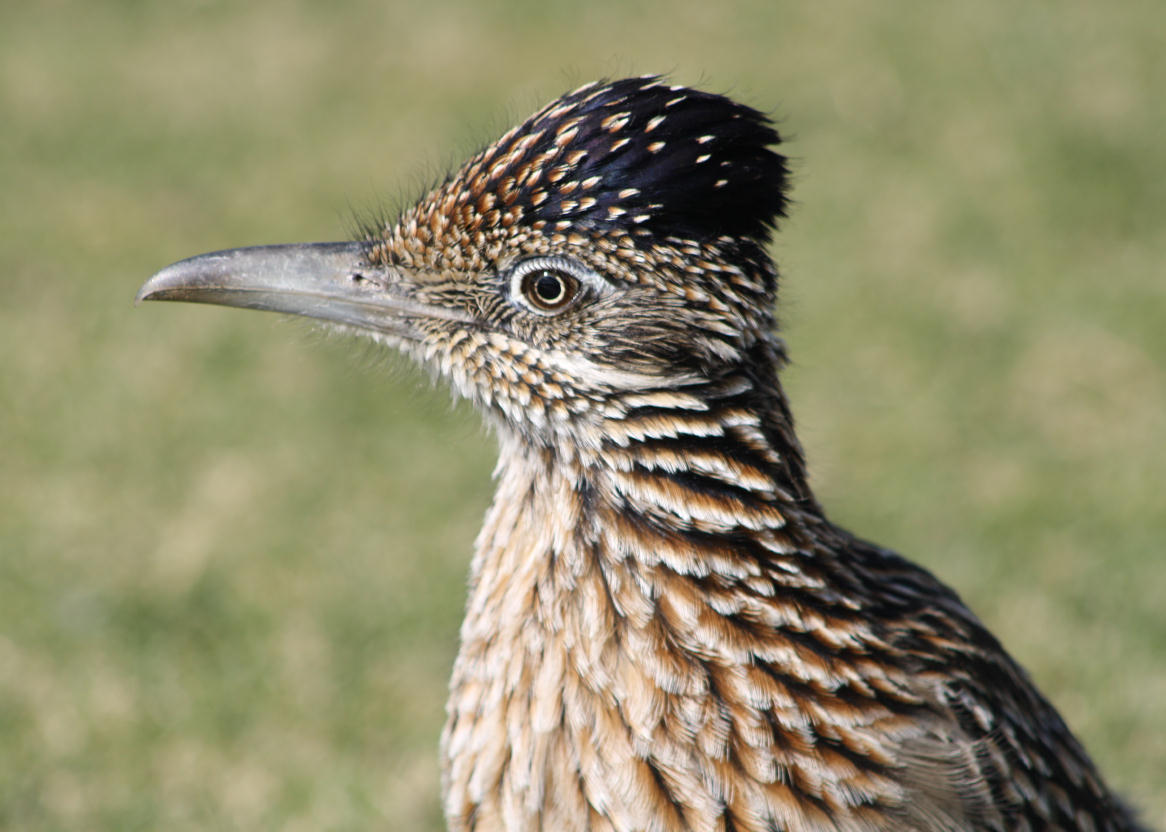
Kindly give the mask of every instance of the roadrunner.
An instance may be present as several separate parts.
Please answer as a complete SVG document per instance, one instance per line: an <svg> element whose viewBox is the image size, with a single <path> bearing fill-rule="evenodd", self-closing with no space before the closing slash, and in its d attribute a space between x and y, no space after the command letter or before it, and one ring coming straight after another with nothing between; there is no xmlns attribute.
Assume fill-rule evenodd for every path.
<svg viewBox="0 0 1166 832"><path fill-rule="evenodd" d="M445 377L486 416L499 437L498 489L478 539L442 742L444 807L451 830L699 830L793 832L816 830L1127 830L1138 828L1056 711L955 593L921 568L832 524L814 498L779 377L787 352L775 331L776 270L765 249L786 205L787 169L775 130L763 114L725 98L648 77L589 84L550 103L474 157L397 220L357 241L235 249L182 260L151 277L137 297L242 306L318 318L399 349Z"/></svg>

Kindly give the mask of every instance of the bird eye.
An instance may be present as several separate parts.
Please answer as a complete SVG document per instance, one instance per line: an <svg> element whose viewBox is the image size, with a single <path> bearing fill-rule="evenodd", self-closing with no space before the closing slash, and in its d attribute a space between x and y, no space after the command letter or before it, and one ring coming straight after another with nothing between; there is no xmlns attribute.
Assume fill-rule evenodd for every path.
<svg viewBox="0 0 1166 832"><path fill-rule="evenodd" d="M575 298L579 290L579 281L573 276L562 270L545 268L531 270L521 277L521 292L524 299L537 311L545 313L554 313L562 310Z"/></svg>
<svg viewBox="0 0 1166 832"><path fill-rule="evenodd" d="M587 265L573 258L560 255L534 256L511 265L508 270L509 288L509 299L523 308L540 316L555 316L571 308L586 297L599 298L611 291L611 287L604 278Z"/></svg>

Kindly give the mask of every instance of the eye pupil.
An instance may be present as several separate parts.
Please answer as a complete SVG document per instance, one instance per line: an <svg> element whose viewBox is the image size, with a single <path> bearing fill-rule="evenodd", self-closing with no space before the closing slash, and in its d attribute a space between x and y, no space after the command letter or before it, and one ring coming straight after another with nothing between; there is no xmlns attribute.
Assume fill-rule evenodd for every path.
<svg viewBox="0 0 1166 832"><path fill-rule="evenodd" d="M531 271L523 276L521 282L522 292L530 306L541 312L548 313L557 312L567 307L577 294L579 284L576 278L569 273L555 269L546 268Z"/></svg>
<svg viewBox="0 0 1166 832"><path fill-rule="evenodd" d="M552 304L560 300L566 291L562 281L559 277L549 272L543 272L538 278L535 283L534 288L540 299L549 304Z"/></svg>

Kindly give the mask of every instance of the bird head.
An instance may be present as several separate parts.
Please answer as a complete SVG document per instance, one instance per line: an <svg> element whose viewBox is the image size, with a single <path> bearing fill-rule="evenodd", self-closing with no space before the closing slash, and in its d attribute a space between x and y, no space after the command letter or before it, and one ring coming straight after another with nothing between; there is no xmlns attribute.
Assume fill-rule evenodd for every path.
<svg viewBox="0 0 1166 832"><path fill-rule="evenodd" d="M558 429L590 419L629 394L685 388L723 376L747 361L758 343L771 343L776 272L764 249L785 206L786 160L771 149L780 137L762 114L725 97L672 85L652 76L589 84L553 101L475 156L393 223L357 241L243 248L200 255L168 266L143 285L137 300L177 300L264 309L320 319L395 347L450 378L455 390L535 440L551 444Z"/></svg>

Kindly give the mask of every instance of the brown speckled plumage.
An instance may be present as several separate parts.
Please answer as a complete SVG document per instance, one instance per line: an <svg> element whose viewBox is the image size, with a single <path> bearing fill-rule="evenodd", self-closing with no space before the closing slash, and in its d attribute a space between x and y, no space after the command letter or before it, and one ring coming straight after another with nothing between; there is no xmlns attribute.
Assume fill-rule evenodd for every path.
<svg viewBox="0 0 1166 832"><path fill-rule="evenodd" d="M591 84L558 99L483 151L392 225L355 244L242 250L186 260L153 277L139 296L241 305L324 318L397 347L447 377L495 425L501 449L497 493L477 542L442 744L445 810L451 830L716 830L726 832L837 830L1128 830L1137 828L1051 705L957 596L924 570L831 524L812 494L779 377L786 351L775 333L776 274L765 248L785 205L786 168L773 129L762 115L727 99L647 77Z"/></svg>

